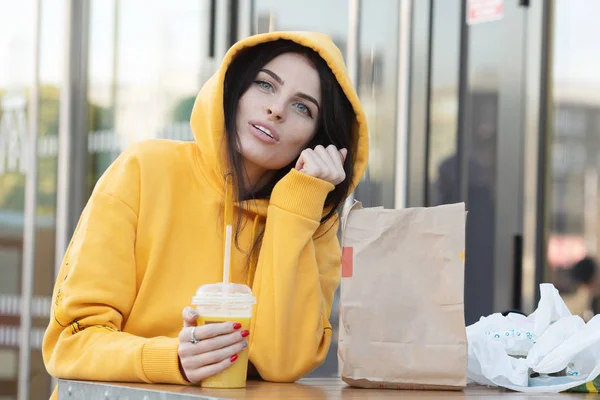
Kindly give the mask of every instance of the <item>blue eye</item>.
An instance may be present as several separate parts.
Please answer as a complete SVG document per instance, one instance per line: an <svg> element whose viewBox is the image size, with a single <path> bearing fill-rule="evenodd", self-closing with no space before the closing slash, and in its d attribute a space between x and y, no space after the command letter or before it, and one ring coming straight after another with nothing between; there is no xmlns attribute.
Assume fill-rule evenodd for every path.
<svg viewBox="0 0 600 400"><path fill-rule="evenodd" d="M270 90L272 89L272 85L270 83L263 81L256 81L255 83L262 89L266 90Z"/></svg>
<svg viewBox="0 0 600 400"><path fill-rule="evenodd" d="M299 111L303 113L307 113L310 114L310 111L307 106L301 103L296 103L296 107Z"/></svg>

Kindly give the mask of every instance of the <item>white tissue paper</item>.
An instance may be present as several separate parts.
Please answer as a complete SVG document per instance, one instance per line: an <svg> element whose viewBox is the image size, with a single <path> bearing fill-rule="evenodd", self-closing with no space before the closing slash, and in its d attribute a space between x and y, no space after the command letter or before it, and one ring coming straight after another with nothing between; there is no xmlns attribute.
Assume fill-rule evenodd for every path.
<svg viewBox="0 0 600 400"><path fill-rule="evenodd" d="M596 316L586 324L580 316L572 316L557 290L552 284L541 284L541 298L536 311L528 316L511 313L505 317L501 314L494 314L488 317L483 317L476 323L467 328L468 352L468 380L482 385L499 386L520 392L557 393L592 381L600 375L600 315Z"/></svg>

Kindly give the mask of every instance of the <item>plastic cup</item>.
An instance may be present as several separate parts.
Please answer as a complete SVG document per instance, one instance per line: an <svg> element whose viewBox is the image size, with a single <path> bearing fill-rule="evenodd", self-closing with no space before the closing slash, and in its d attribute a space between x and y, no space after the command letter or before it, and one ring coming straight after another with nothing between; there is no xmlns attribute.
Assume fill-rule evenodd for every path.
<svg viewBox="0 0 600 400"><path fill-rule="evenodd" d="M248 286L239 284L225 283L203 285L199 288L192 300L192 304L195 305L199 316L197 322L198 326L212 323L231 322L238 322L243 326L239 331L250 329L253 305L257 302ZM208 388L244 388L246 384L248 361L248 346L238 355L238 359L227 369L202 381L200 386Z"/></svg>

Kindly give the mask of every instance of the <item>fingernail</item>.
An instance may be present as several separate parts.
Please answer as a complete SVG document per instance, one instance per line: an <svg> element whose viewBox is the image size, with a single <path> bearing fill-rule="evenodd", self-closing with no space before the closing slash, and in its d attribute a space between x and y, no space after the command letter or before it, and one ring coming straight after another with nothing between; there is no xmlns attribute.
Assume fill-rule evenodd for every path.
<svg viewBox="0 0 600 400"><path fill-rule="evenodd" d="M241 336L244 337L250 336L248 335L250 334L249 330L245 330L241 332Z"/></svg>
<svg viewBox="0 0 600 400"><path fill-rule="evenodd" d="M248 342L246 341L242 341L242 347L245 348L248 346Z"/></svg>
<svg viewBox="0 0 600 400"><path fill-rule="evenodd" d="M195 318L197 315L196 311L192 310L188 312L188 317L191 319Z"/></svg>
<svg viewBox="0 0 600 400"><path fill-rule="evenodd" d="M238 359L238 355L234 355L230 358L230 362L232 362L232 363Z"/></svg>
<svg viewBox="0 0 600 400"><path fill-rule="evenodd" d="M233 325L233 329L236 330L240 329L243 326L239 323L234 323Z"/></svg>

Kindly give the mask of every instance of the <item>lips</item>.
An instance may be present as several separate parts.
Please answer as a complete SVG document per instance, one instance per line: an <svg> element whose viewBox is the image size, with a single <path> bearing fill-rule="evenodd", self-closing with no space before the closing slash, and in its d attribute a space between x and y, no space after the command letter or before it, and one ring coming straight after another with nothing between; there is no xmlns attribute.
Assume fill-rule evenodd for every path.
<svg viewBox="0 0 600 400"><path fill-rule="evenodd" d="M259 132L263 134L267 138L275 142L279 142L280 138L279 134L273 126L265 122L259 121L249 121L249 124Z"/></svg>
<svg viewBox="0 0 600 400"><path fill-rule="evenodd" d="M271 133L270 130L262 126L258 125L253 125L253 126L261 131L273 139L274 139L274 137Z"/></svg>

